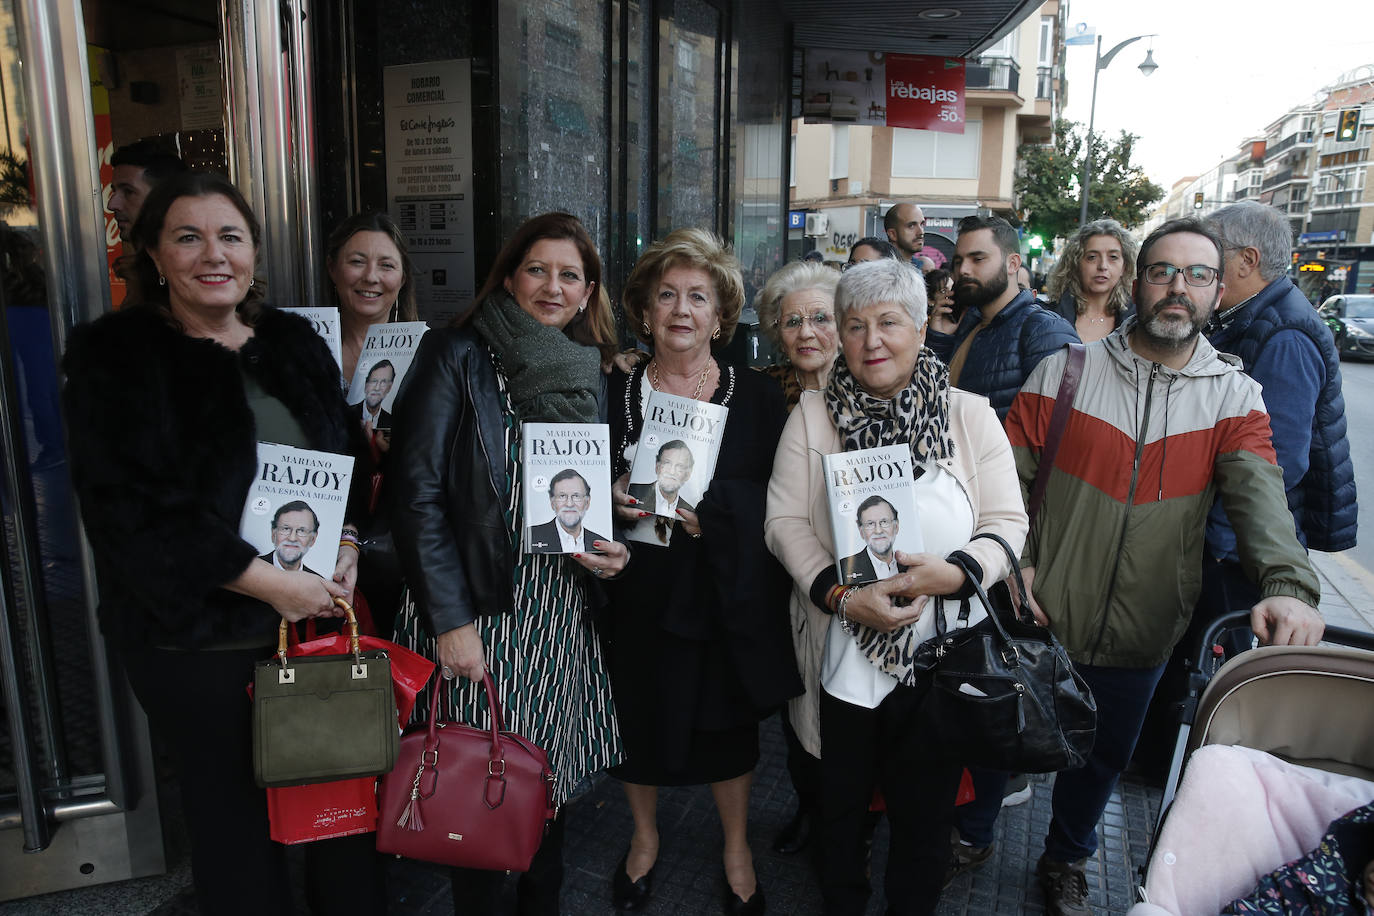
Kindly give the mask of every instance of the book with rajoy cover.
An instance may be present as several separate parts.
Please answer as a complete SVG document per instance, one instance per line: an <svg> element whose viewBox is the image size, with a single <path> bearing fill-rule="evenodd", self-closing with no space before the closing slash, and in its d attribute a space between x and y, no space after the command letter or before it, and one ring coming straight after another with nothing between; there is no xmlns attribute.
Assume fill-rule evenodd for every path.
<svg viewBox="0 0 1374 916"><path fill-rule="evenodd" d="M641 511L669 519L681 518L676 509L694 511L712 479L729 411L723 406L653 390L644 408L644 422L631 465L628 493L638 500ZM627 533L628 539L660 544L667 544L666 531L672 527L647 517Z"/></svg>
<svg viewBox="0 0 1374 916"><path fill-rule="evenodd" d="M612 539L611 471L609 426L605 424L527 422L522 424L521 439L523 526L523 547L525 553L555 553L596 552L592 541Z"/></svg>
<svg viewBox="0 0 1374 916"><path fill-rule="evenodd" d="M332 577L337 559L340 536L345 516L354 462L353 457L259 441L257 470L241 516L240 535L257 549L259 556L284 569L314 572L325 578Z"/></svg>
<svg viewBox="0 0 1374 916"><path fill-rule="evenodd" d="M342 360L340 319L339 310L334 307L280 307L280 311L300 315L310 322L315 331L326 343L336 363L340 368L340 376L342 380Z"/></svg>
<svg viewBox="0 0 1374 916"><path fill-rule="evenodd" d="M347 401L351 412L360 414L365 402L374 415L373 424L375 429L389 429L391 410L402 379L410 366L421 337L429 328L423 321L374 324L368 330L347 395Z"/></svg>
<svg viewBox="0 0 1374 916"><path fill-rule="evenodd" d="M822 457L838 580L841 585L857 585L879 580L898 573L895 551L917 553L923 548L915 501L913 466L909 444L900 444L831 454Z"/></svg>

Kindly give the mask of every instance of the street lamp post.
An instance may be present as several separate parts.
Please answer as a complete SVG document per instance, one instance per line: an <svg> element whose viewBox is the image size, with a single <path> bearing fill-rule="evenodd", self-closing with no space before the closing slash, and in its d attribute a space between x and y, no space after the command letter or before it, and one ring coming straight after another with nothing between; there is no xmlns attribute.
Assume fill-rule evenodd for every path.
<svg viewBox="0 0 1374 916"><path fill-rule="evenodd" d="M1089 122L1085 153L1085 160L1081 188L1080 225L1087 223L1089 195L1091 184L1092 146L1098 76L1098 72L1109 66L1116 54L1128 45L1143 38L1155 37L1155 33L1127 38L1113 47L1104 56L1101 51L1101 35L1096 38L1096 54ZM1151 75L1157 68L1150 49L1138 69L1146 76Z"/></svg>

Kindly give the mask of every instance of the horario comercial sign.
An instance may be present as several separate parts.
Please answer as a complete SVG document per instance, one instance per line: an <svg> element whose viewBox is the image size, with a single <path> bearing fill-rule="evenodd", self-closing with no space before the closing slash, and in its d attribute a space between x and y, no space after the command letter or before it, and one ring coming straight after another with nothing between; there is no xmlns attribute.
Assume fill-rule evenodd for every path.
<svg viewBox="0 0 1374 916"><path fill-rule="evenodd" d="M805 56L802 113L807 123L828 123L878 125L963 133L965 117L965 62L961 58L840 50L808 49Z"/></svg>

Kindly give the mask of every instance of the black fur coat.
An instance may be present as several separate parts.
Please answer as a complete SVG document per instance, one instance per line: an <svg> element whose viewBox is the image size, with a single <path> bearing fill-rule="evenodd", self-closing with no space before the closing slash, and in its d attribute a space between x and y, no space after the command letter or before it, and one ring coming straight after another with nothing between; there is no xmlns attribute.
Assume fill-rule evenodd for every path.
<svg viewBox="0 0 1374 916"><path fill-rule="evenodd" d="M196 648L272 636L279 618L268 604L221 589L256 559L257 551L237 534L241 513L256 467L255 422L244 391L243 373L286 406L304 431L310 448L356 456L351 518L366 501L368 470L359 424L352 422L339 386L339 370L326 346L303 318L265 307L250 341L236 354L212 341L187 337L152 310L136 308L110 314L72 331L64 360L71 468L99 579L101 630L118 645Z"/></svg>

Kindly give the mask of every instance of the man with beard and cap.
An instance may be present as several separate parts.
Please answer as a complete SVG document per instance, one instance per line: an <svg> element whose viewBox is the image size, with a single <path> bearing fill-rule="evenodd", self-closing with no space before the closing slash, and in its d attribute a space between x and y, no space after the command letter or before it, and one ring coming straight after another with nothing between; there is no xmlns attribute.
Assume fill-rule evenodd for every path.
<svg viewBox="0 0 1374 916"><path fill-rule="evenodd" d="M587 481L575 470L569 468L560 471L552 478L549 488L550 504L554 512L554 519L530 529L530 550L535 553L578 553L595 551L594 542L609 540L585 528L583 524L590 502L591 488Z"/></svg>
<svg viewBox="0 0 1374 916"><path fill-rule="evenodd" d="M1130 759L1152 694L1170 653L1187 626L1198 594L1206 514L1218 494L1238 537L1239 562L1262 596L1251 609L1250 627L1262 643L1315 646L1323 632L1318 579L1294 533L1259 384L1241 372L1237 358L1218 353L1200 333L1223 296L1223 244L1201 221L1181 218L1161 225L1141 246L1133 297L1138 313L1105 339L1086 346L1086 360L1041 507L1021 558L1033 614L1061 640L1098 703L1095 742L1085 766L1056 774L1051 821L1037 872L1050 916L1091 914L1084 864L1097 850L1096 828L1121 771ZM1006 422L1024 495L1036 476L1067 355L1059 352L1042 361L1016 397ZM993 828L1002 797L996 773L975 772L975 801L960 808L948 876L976 867L991 857Z"/></svg>
<svg viewBox="0 0 1374 916"><path fill-rule="evenodd" d="M1031 290L1019 290L1014 280L1021 267L1017 232L1007 221L998 217L970 216L961 221L951 270L954 280L955 311L963 315L953 335L929 330L926 345L950 365L950 384L987 397L1001 419L1005 418L1015 395L1040 360L1079 339L1072 325L1060 316L1038 306Z"/></svg>

